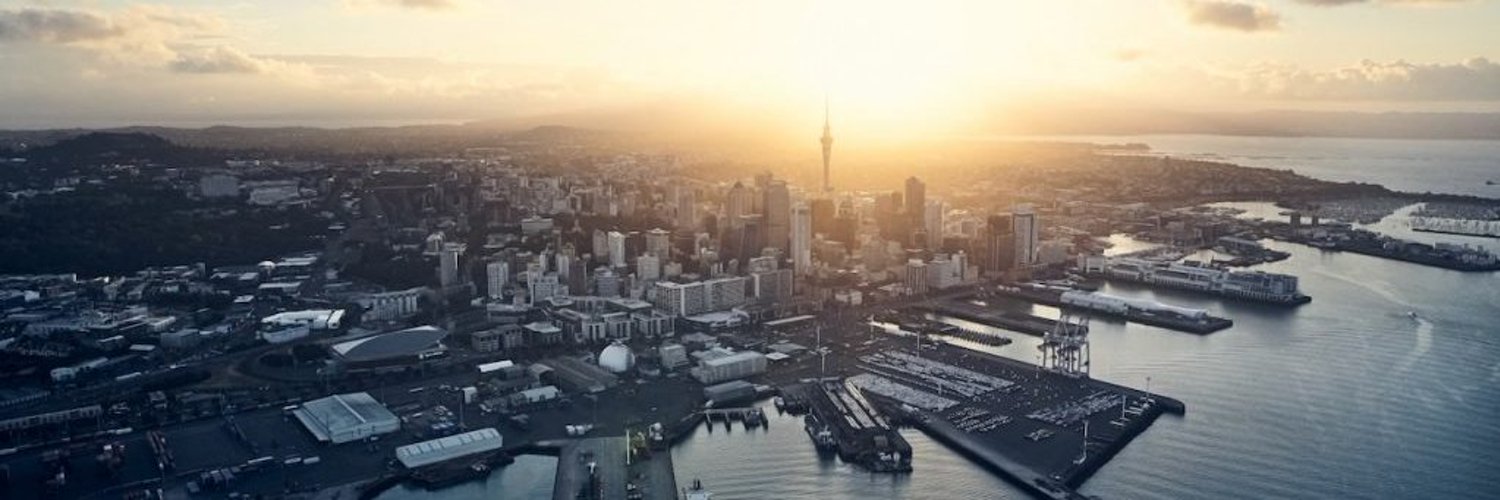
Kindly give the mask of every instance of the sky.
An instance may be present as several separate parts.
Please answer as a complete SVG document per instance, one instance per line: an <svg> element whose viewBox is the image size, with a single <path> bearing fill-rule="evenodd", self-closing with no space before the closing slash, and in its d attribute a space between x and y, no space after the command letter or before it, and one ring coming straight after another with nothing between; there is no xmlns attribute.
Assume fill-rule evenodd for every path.
<svg viewBox="0 0 1500 500"><path fill-rule="evenodd" d="M629 113L706 108L720 110L716 117L754 123L820 123L825 100L841 125L879 135L978 130L1003 124L1007 113L1039 113L1105 109L1235 112L1278 110L1500 112L1500 0L944 0L875 2L860 0L296 0L226 1L0 0L0 128L89 127L134 124L190 125L369 125Z"/></svg>

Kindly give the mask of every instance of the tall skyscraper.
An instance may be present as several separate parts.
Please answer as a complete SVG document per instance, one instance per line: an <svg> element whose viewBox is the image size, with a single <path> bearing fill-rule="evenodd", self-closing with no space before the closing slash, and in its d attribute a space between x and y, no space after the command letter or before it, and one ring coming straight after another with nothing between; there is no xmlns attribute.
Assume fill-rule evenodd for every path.
<svg viewBox="0 0 1500 500"><path fill-rule="evenodd" d="M984 249L985 253L982 270L992 276L996 276L1004 273L1015 266L1015 255L1016 247L1014 229L1014 224L1011 214L996 214L988 217L984 232Z"/></svg>
<svg viewBox="0 0 1500 500"><path fill-rule="evenodd" d="M833 189L831 184L830 169L831 151L834 139L831 133L831 128L829 112L829 106L825 95L825 124L820 142L822 147L823 171L823 189L824 193L831 193Z"/></svg>
<svg viewBox="0 0 1500 500"><path fill-rule="evenodd" d="M932 250L936 250L941 247L943 236L944 217L946 209L945 203L938 200L928 201L925 207L922 226L925 230L926 240L924 243L927 249Z"/></svg>
<svg viewBox="0 0 1500 500"><path fill-rule="evenodd" d="M1015 254L1017 265L1030 265L1036 262L1036 251L1038 240L1038 221L1031 205L1027 204L1021 204L1016 207L1014 214L1014 230L1016 246Z"/></svg>
<svg viewBox="0 0 1500 500"><path fill-rule="evenodd" d="M764 192L765 239L767 247L775 248L785 255L789 254L789 242L791 227L791 202L789 190L785 181L776 180L770 182Z"/></svg>
<svg viewBox="0 0 1500 500"><path fill-rule="evenodd" d="M646 252L655 256L662 262L670 261L671 233L665 229L656 228L648 231L645 236Z"/></svg>
<svg viewBox="0 0 1500 500"><path fill-rule="evenodd" d="M439 255L439 282L441 286L446 287L454 286L461 283L460 266L460 258L463 248L462 244L452 243L445 243Z"/></svg>
<svg viewBox="0 0 1500 500"><path fill-rule="evenodd" d="M627 261L626 238L624 234L617 231L612 231L607 234L608 250L608 260L611 268L621 268L625 267Z"/></svg>
<svg viewBox="0 0 1500 500"><path fill-rule="evenodd" d="M926 204L925 191L925 183L914 177L909 177L905 183L905 204L904 211L907 216L913 223L913 227L920 227Z"/></svg>
<svg viewBox="0 0 1500 500"><path fill-rule="evenodd" d="M697 225L699 221L697 213L697 206L695 193L690 187L680 187L677 196L677 224L679 228L686 230L693 230Z"/></svg>
<svg viewBox="0 0 1500 500"><path fill-rule="evenodd" d="M798 204L792 210L792 225L790 237L791 256L794 271L800 275L806 275L810 273L812 268L811 253L812 228L813 224L811 209L805 204Z"/></svg>
<svg viewBox="0 0 1500 500"><path fill-rule="evenodd" d="M739 217L749 214L751 209L751 201L749 191L742 183L737 182L730 189L726 197L725 212L725 216L730 230L738 228L741 221Z"/></svg>
<svg viewBox="0 0 1500 500"><path fill-rule="evenodd" d="M504 287L509 283L509 266L506 262L500 261L488 263L486 267L487 286L486 290L488 298L495 299L502 299Z"/></svg>
<svg viewBox="0 0 1500 500"><path fill-rule="evenodd" d="M812 232L816 234L831 235L835 229L836 208L834 201L828 198L818 198L811 201L811 206Z"/></svg>

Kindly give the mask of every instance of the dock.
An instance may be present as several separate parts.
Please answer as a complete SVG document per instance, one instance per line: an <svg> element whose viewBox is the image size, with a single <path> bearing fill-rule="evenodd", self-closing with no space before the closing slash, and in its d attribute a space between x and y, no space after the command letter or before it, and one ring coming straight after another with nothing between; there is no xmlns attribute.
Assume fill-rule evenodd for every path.
<svg viewBox="0 0 1500 500"><path fill-rule="evenodd" d="M1085 311L1095 315L1118 318L1131 322L1189 333L1204 335L1233 327L1233 320L1215 316L1191 317L1165 310L1151 310L1135 307L1108 308L1096 307L1081 307L1075 304L1065 303L1063 299L1063 291L1050 288L1006 287L996 287L995 293L1002 296L1054 307ZM1199 313L1206 314L1206 310Z"/></svg>
<svg viewBox="0 0 1500 500"><path fill-rule="evenodd" d="M1007 311L978 305L955 299L913 305L911 309L949 316L1027 335L1041 336L1055 328L1055 320L1015 311Z"/></svg>
<svg viewBox="0 0 1500 500"><path fill-rule="evenodd" d="M1182 414L1186 409L1180 401L1089 378L1043 370L1034 365L997 356L945 346L919 352L895 350L861 356L860 369L867 373L850 378L850 382L886 412L901 419L1041 498L1070 499L1084 498L1074 490L1162 414Z"/></svg>
<svg viewBox="0 0 1500 500"><path fill-rule="evenodd" d="M799 384L786 387L781 391L808 402L810 414L806 417L808 434L820 448L835 452L846 462L857 464L873 472L905 472L911 470L912 451L910 446L883 414L857 390L853 390L844 380ZM819 443L817 434L825 431L831 436L831 443Z"/></svg>

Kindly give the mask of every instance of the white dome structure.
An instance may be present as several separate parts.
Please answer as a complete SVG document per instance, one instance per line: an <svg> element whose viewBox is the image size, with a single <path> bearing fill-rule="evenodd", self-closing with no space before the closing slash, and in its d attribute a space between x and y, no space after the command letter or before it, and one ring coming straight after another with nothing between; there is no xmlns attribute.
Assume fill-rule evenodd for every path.
<svg viewBox="0 0 1500 500"><path fill-rule="evenodd" d="M598 362L599 366L613 373L619 374L628 371L633 365L635 361L635 355L628 347L617 341L606 347L598 356Z"/></svg>

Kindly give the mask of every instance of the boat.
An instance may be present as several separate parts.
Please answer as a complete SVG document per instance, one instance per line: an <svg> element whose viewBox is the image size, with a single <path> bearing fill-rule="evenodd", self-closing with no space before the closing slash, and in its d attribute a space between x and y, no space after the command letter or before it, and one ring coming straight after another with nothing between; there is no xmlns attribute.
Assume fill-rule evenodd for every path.
<svg viewBox="0 0 1500 500"><path fill-rule="evenodd" d="M816 448L822 452L830 452L837 451L838 447L837 441L828 426L821 424L814 415L810 414L804 418L805 425L805 429L814 443Z"/></svg>
<svg viewBox="0 0 1500 500"><path fill-rule="evenodd" d="M1410 319L1418 319L1418 314L1414 311L1410 311L1407 313Z"/></svg>
<svg viewBox="0 0 1500 500"><path fill-rule="evenodd" d="M703 488L701 481L697 479L694 479L692 486L685 491L684 498L686 500L712 500L712 493Z"/></svg>

